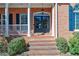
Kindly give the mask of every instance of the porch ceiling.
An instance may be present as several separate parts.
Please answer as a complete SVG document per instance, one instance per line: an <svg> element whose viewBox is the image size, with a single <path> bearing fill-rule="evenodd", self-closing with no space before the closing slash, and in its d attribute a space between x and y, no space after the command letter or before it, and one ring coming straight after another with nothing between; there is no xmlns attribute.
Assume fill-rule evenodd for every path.
<svg viewBox="0 0 79 59"><path fill-rule="evenodd" d="M39 8L43 7L44 8L51 7L52 5L52 3L32 3L30 4L32 9L33 8L36 7L34 8ZM9 3L9 8L27 8L28 7L28 3ZM5 6L5 4L4 3L0 3L0 8L4 8ZM53 4L54 4L54 3L53 2Z"/></svg>

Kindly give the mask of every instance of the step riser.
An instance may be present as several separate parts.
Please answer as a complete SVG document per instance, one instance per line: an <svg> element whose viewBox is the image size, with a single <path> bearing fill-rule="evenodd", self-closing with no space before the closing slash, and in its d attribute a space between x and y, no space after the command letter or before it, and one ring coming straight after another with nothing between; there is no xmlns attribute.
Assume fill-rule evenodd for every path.
<svg viewBox="0 0 79 59"><path fill-rule="evenodd" d="M57 48L39 48L41 49L34 48L30 48L30 50L57 50Z"/></svg>
<svg viewBox="0 0 79 59"><path fill-rule="evenodd" d="M49 49L56 50L57 50L57 47L53 47L47 46L49 47L45 46L41 46L43 47L31 47L28 49L33 50L45 50L43 49L48 50L48 49L51 50Z"/></svg>
<svg viewBox="0 0 79 59"><path fill-rule="evenodd" d="M56 42L29 42L29 44L56 44Z"/></svg>
<svg viewBox="0 0 79 59"><path fill-rule="evenodd" d="M30 46L40 46L38 47L43 46L52 46L52 47L56 45L57 44L30 44Z"/></svg>
<svg viewBox="0 0 79 59"><path fill-rule="evenodd" d="M29 55L59 55L60 52L57 50L47 50L41 51L43 50L37 50L37 53L35 50L31 50L28 54Z"/></svg>
<svg viewBox="0 0 79 59"><path fill-rule="evenodd" d="M59 54L28 54L28 56L59 56Z"/></svg>
<svg viewBox="0 0 79 59"><path fill-rule="evenodd" d="M44 54L28 54L28 56L54 56L55 55L56 56L60 54L56 53L50 54L51 53L47 54L46 53Z"/></svg>
<svg viewBox="0 0 79 59"><path fill-rule="evenodd" d="M34 40L28 40L31 42L55 42L55 40L39 40L41 39L37 40L38 39Z"/></svg>

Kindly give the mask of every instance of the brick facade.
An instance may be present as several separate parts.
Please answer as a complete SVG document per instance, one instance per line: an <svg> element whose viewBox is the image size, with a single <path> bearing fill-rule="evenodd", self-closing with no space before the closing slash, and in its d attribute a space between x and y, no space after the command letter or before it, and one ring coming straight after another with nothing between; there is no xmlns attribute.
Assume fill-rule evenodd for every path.
<svg viewBox="0 0 79 59"><path fill-rule="evenodd" d="M58 4L58 35L60 36L68 39L68 38L72 37L72 33L73 32L69 31L69 4Z"/></svg>

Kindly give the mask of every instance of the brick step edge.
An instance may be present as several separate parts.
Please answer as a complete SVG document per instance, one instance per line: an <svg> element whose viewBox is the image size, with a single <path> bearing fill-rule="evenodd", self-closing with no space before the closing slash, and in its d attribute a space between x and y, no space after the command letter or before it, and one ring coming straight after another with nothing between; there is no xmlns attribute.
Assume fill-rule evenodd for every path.
<svg viewBox="0 0 79 59"><path fill-rule="evenodd" d="M57 45L54 43L47 44L49 43L46 44L42 43L43 44L37 43L39 44L35 43L37 44L30 44L30 46L52 46L52 47Z"/></svg>
<svg viewBox="0 0 79 59"><path fill-rule="evenodd" d="M30 50L28 53L28 55L59 55L60 53L60 51L58 50Z"/></svg>
<svg viewBox="0 0 79 59"><path fill-rule="evenodd" d="M56 42L56 40L29 40L29 42Z"/></svg>

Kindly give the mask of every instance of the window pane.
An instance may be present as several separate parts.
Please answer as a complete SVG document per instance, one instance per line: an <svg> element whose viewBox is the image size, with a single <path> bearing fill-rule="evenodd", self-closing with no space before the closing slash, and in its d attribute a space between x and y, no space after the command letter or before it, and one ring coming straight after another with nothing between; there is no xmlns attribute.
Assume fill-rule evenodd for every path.
<svg viewBox="0 0 79 59"><path fill-rule="evenodd" d="M13 24L13 15L11 14L9 14L9 24Z"/></svg>
<svg viewBox="0 0 79 59"><path fill-rule="evenodd" d="M5 14L2 14L2 23L5 24Z"/></svg>
<svg viewBox="0 0 79 59"><path fill-rule="evenodd" d="M27 24L27 14L21 14L21 24Z"/></svg>
<svg viewBox="0 0 79 59"><path fill-rule="evenodd" d="M16 24L20 24L19 14L16 14Z"/></svg>
<svg viewBox="0 0 79 59"><path fill-rule="evenodd" d="M79 29L79 13L76 13L76 29Z"/></svg>
<svg viewBox="0 0 79 59"><path fill-rule="evenodd" d="M35 22L34 20L35 24L35 32L45 32L43 33L48 32L49 32L50 27L49 29L50 25L49 24L50 19L48 14L44 13L39 13L35 15L34 18Z"/></svg>

